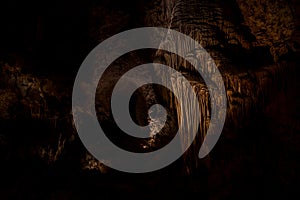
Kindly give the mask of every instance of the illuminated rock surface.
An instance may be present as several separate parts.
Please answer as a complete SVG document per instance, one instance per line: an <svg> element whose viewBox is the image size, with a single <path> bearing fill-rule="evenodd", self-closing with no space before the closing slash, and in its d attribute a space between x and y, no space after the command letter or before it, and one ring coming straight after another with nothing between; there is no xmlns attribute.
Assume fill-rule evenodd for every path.
<svg viewBox="0 0 300 200"><path fill-rule="evenodd" d="M286 198L297 192L296 187L299 183L299 143L299 112L300 98L298 94L299 36L300 9L298 1L236 1L231 0L227 2L219 1L156 0L149 2L140 2L134 1L128 6L120 1L98 3L92 2L88 3L67 1L59 7L52 4L45 8L37 4L36 10L28 4L24 9L31 13L22 19L10 19L4 23L1 38L0 55L0 143L3 184L1 191L4 197L41 197L44 192L48 198L85 198L88 193L101 197L103 193L110 195L114 187L114 193L131 193L148 194L155 199L156 192L163 197L172 197L181 192L192 193L212 199L229 198L247 199L261 197L261 193L268 197L281 197ZM112 67L112 75L108 80L116 80L120 73L134 65L154 60L173 67L188 77L197 92L202 113L199 136L191 149L180 159L172 165L154 174L137 176L123 175L104 166L87 152L79 140L73 125L71 113L71 93L73 80L82 60L93 47L108 37L127 29L142 26L159 26L174 29L188 35L200 43L212 57L223 77L228 99L227 120L221 137L215 148L205 160L199 160L197 156L201 142L206 132L209 119L209 95L204 83L187 62L166 52L153 52L137 58L138 53L129 55L124 59L114 63ZM147 87L139 92L145 96L135 100L149 105L160 100L167 102L171 113L174 112L166 126L170 129L176 128L176 101L166 92ZM163 135L135 142L131 144L121 139L115 139L130 149L144 151L155 149L166 143L170 136ZM96 106L99 116L113 136L119 131L111 126L110 115L106 107ZM140 124L147 123L147 118L138 110L134 115ZM24 13L21 5L4 5L8 8L6 12L18 11ZM201 52L192 52L186 56L198 63L201 58ZM173 88L187 95L180 81L174 81ZM193 110L188 110L186 115L193 118ZM106 98L99 98L99 104L107 102ZM59 182L54 187L47 180ZM110 90L112 86L108 84L101 87ZM135 109L145 111L144 105Z"/></svg>

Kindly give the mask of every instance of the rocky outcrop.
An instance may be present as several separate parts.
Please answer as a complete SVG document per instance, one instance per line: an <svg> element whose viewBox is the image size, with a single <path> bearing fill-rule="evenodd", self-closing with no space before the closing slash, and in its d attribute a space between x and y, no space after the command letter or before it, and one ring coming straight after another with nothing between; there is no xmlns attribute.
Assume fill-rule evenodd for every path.
<svg viewBox="0 0 300 200"><path fill-rule="evenodd" d="M295 29L295 22L293 10L291 2L287 1L276 1L272 0L262 1L253 0L249 1L245 1L237 0L240 9L244 19L244 24L249 27L256 40L254 41L253 46L266 46L270 47L270 51L273 57L275 62L277 62L280 56L288 53L289 46L291 42L291 38Z"/></svg>
<svg viewBox="0 0 300 200"><path fill-rule="evenodd" d="M203 48L207 50L213 59L222 74L227 94L228 105L226 125L235 130L246 125L253 114L263 110L264 106L274 98L276 98L276 93L284 88L288 77L292 77L296 64L283 62L280 58L289 53L289 44L292 43L292 35L295 29L294 23L295 21L290 5L281 1L231 1L230 8L220 1L172 1L164 0L155 2L159 5L148 13L147 22L154 26L161 26L177 30L185 34L190 36L201 44ZM157 57L161 62L187 74L192 85L196 89L200 104L202 115L200 125L200 140L204 137L207 130L210 119L209 94L204 83L194 78L195 70L186 62L180 58L165 52L158 52ZM208 73L211 67L209 63L202 65L203 60L207 60L202 56L201 51L196 50L187 54L185 59L191 60ZM198 163L197 155L199 148L199 143L192 148L191 153L186 156L186 169L189 174L193 168L192 163ZM174 90L181 91L184 97L186 91L180 81L176 82L172 82ZM174 39L178 46L173 48L185 48L189 49L188 44L182 44L181 40ZM189 106L186 104L187 115L192 116L195 111L189 110ZM163 94L166 101L170 102L171 95ZM167 40L164 45L170 45L174 44L174 40ZM190 140L183 135L183 141ZM157 12L161 17L157 20ZM261 55L254 53L259 51Z"/></svg>
<svg viewBox="0 0 300 200"><path fill-rule="evenodd" d="M89 41L93 47L108 37L123 30L140 26L156 26L174 29L190 36L201 44L210 55L222 74L227 93L228 109L226 125L233 129L238 128L248 123L252 113L261 110L267 102L272 100L278 90L286 87L286 78L293 74L294 65L284 58L291 55L297 50L297 42L299 45L299 32L297 28L299 24L299 12L285 1L275 0L260 1L256 0L247 1L231 0L225 2L217 0L212 1L182 0L155 0L153 1L134 4L131 9L123 9L121 5L115 10L113 5L107 6L93 2L88 9L88 16L87 35ZM1 66L0 93L0 117L2 121L11 120L41 120L51 127L54 134L44 139L44 143L39 143L34 154L47 163L57 163L64 154L68 145L74 143L76 137L71 114L71 85L59 82L57 78L44 78L22 70L24 66L2 62ZM181 71L190 81L198 96L202 112L199 138L189 153L185 156L186 172L191 173L197 168L199 163L197 155L201 141L205 135L210 118L209 93L204 83L191 66L185 59L193 60L196 63L204 59L200 51L187 53L184 59L165 52L156 52L155 60ZM88 153L84 152L80 159L81 169L97 170L104 173L108 170L99 162L91 157ZM176 101L167 94L156 93L147 98L154 102L153 98L163 96L173 110L178 108ZM150 149L160 145L160 137L154 137L139 144L141 148ZM115 69L116 80L119 75L118 67L126 63L135 64L144 62L131 55L129 61L116 63L111 67ZM99 106L100 117L105 120L110 117L110 113ZM180 81L174 81L173 88L186 94ZM9 142L9 136L1 133L0 138L1 145ZM145 10L145 15L139 15L140 19L135 19L137 9ZM207 63L205 70L209 72L211 64ZM193 116L193 110L188 109L188 116ZM102 97L98 103L100 104L108 100ZM167 124L171 129L175 123L173 118L172 124ZM103 87L110 91L111 84ZM53 24L49 23L48 29L54 28ZM65 30L64 36L68 35L70 30ZM80 17L71 17L75 22ZM56 37L61 39L60 34L56 32ZM67 46L74 41L68 40ZM57 68L63 67L58 63ZM139 24L132 23L138 20ZM297 4L292 0L292 5ZM75 34L74 38L81 35ZM30 70L35 71L34 67Z"/></svg>

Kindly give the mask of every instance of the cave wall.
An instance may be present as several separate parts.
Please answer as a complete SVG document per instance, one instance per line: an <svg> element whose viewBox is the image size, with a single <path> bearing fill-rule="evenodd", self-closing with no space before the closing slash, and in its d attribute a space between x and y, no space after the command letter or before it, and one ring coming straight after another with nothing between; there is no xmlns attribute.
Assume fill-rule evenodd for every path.
<svg viewBox="0 0 300 200"><path fill-rule="evenodd" d="M114 3L109 1L95 2L76 2L66 1L60 5L60 1L48 2L47 6L29 4L17 1L1 2L1 22L3 30L1 31L0 62L0 116L2 130L0 134L1 151L4 161L3 171L8 169L19 170L19 162L29 163L33 160L43 167L64 166L63 168L106 173L111 171L85 151L80 143L73 125L71 110L71 95L73 80L82 60L93 47L108 37L126 29L144 26L157 26L175 29L194 38L207 50L222 73L227 93L228 109L226 125L223 134L225 138L237 138L235 130L251 124L253 116L265 109L265 105L276 100L278 92L287 89L289 80L293 83L296 65L294 62L299 54L299 4L296 0L288 1L273 0L261 1L256 0L246 1L226 1L166 0L156 0L149 2L134 2L126 6L120 1ZM209 95L205 84L194 76L195 70L184 60L168 53L157 51L154 60L173 67L186 75L190 80L197 93L203 114L201 117L200 136L191 149L184 157L184 174L194 174L203 161L199 161L197 155L201 141L205 135L209 118ZM184 57L198 64L203 54L199 51L190 53ZM162 94L173 109L179 107L169 93ZM182 95L186 95L184 87L178 80L173 85L174 90L182 91ZM217 166L208 159L204 161L207 168L212 169ZM127 63L142 63L133 54ZM30 136L22 134L22 130L34 134ZM193 111L187 108L189 116L193 117ZM155 141L151 140L149 146L155 145ZM209 62L204 70L209 71ZM183 141L190 140L182 135ZM104 119L110 114L105 112ZM13 13L19 14L10 18ZM115 66L125 64L121 62ZM241 162L238 157L236 163ZM230 152L234 151L227 146Z"/></svg>
<svg viewBox="0 0 300 200"><path fill-rule="evenodd" d="M292 37L296 29L295 22L295 14L289 2L275 1L232 1L229 7L225 2L218 1L156 1L158 5L149 11L146 22L153 26L161 26L177 30L188 35L200 43L210 54L222 74L227 94L228 106L226 124L233 130L246 126L253 116L264 109L267 104L276 98L276 94L287 87L287 79L295 79L295 63L286 62L284 56L298 51L291 46L297 41ZM201 117L198 141L203 141L210 119L210 112L209 93L204 83L193 77L194 68L178 56L158 51L157 59L161 62L185 73L197 93L200 103ZM187 52L185 58L209 74L213 74L211 61L204 57L202 51ZM194 149L185 157L188 174L194 167L192 163L198 163L197 154L199 150L199 143L194 143ZM183 44L180 39L172 38L162 44L172 49L181 48L191 48L187 44ZM180 81L164 80L173 83L173 89L180 92L182 96L186 96L185 86ZM167 102L174 105L175 109L180 109L173 99L171 94L162 94ZM193 116L194 111L186 104L187 116ZM183 135L182 141L186 142L190 140ZM175 40L179 46L172 46ZM205 59L209 63L202 63ZM227 132L222 134L232 134Z"/></svg>

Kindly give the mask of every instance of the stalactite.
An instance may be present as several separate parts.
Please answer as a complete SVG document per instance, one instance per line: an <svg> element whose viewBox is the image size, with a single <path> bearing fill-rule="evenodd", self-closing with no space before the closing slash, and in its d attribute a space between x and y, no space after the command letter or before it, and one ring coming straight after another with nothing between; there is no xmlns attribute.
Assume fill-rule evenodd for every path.
<svg viewBox="0 0 300 200"><path fill-rule="evenodd" d="M227 92L228 107L227 114L227 121L230 126L238 128L243 126L252 113L259 110L263 107L268 99L272 98L278 89L278 83L283 81L287 76L292 74L293 66L287 66L283 64L271 64L257 70L235 70L230 61L223 54L222 50L216 50L229 44L245 49L249 49L256 45L247 39L236 25L224 18L224 13L222 7L216 3L209 1L189 1L189 2L178 0L173 1L169 0L164 0L164 5L172 5L172 13L165 16L172 16L172 20L164 19L161 20L171 22L166 27L175 29L190 36L200 43L205 48L209 47L209 52L213 60L209 60L201 54L201 50L195 50L195 52L188 52L183 60L179 62L178 57L165 54L164 56L166 64L178 70L179 66L187 71L191 73L195 73L195 69L188 64L187 60L191 61L192 64L201 68L210 78L214 72L211 69L212 62L215 62L217 67L221 70L224 82ZM201 115L199 125L199 131L202 139L204 137L208 127L210 113L209 104L209 94L205 85L191 78L190 81L197 94L200 106ZM182 51L181 48L186 49L190 48L189 44L184 44L176 38L169 38L162 45L171 47L178 43L178 51ZM172 85L175 90L186 96L184 87L179 80L172 80ZM187 167L187 172L191 172L192 167L190 162L195 162L197 154L194 159L188 156L185 159ZM188 106L194 102L189 102L185 109L187 110L186 115L191 116L193 112ZM238 1L239 5L243 13L248 10L243 8L243 1ZM222 36L216 34L216 30L224 35ZM182 141L189 140L183 136ZM176 109L181 110L176 103ZM157 26L155 22L151 25ZM202 66L199 64L206 63ZM248 20L246 23L250 25ZM260 40L257 40L262 44ZM165 80L166 82L171 80Z"/></svg>

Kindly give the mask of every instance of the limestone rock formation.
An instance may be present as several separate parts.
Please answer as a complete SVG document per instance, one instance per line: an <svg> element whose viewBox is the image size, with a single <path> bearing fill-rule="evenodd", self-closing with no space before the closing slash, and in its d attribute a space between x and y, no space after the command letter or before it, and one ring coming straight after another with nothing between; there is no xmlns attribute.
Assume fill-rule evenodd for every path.
<svg viewBox="0 0 300 200"><path fill-rule="evenodd" d="M144 26L155 26L173 29L188 35L200 43L205 50L209 53L213 60L208 60L203 70L212 73L211 69L212 61L216 64L222 75L226 89L228 104L227 120L225 130L231 130L224 133L225 137L234 137L234 130L243 127L256 112L261 112L266 104L276 98L277 91L287 88L287 79L293 79L295 63L286 58L293 57L295 52L299 50L299 26L300 20L299 5L296 1L266 0L262 1L256 0L245 1L241 0L230 0L226 1L216 0L156 0L139 3L135 2L130 8L119 6L115 10L113 5L108 6L96 3L92 1L88 7L88 21L86 35L88 46L92 48L110 36L127 29ZM29 151L29 156L35 155L49 165L54 165L61 162L65 158L78 159L77 164L81 170L90 170L105 173L110 171L84 150L80 149L77 157L70 156L77 147L82 147L74 129L71 113L71 95L72 85L59 82L59 77L47 78L22 70L29 66L14 64L9 64L0 61L0 115L1 125L5 126L7 121L29 121L36 126L36 120L43 123L52 128L37 129L36 132L47 132L46 136L33 145L29 143L23 150ZM185 163L184 173L191 174L196 172L199 165L198 154L199 146L205 136L210 119L210 97L206 86L201 78L186 60L190 60L200 67L199 63L206 59L199 49L189 53L183 58L166 52L156 51L153 60L139 59L133 54L128 56L129 60L117 62L112 65L112 74L106 79L115 82L120 75L123 65L134 65L141 64L145 61L156 61L170 66L184 74L189 80L197 93L202 113L199 132L200 136L183 159ZM138 99L149 104L158 101L157 97L163 97L166 102L170 104L170 109L178 109L178 104L170 94L158 92L151 87L147 87L141 93L146 99ZM156 136L138 143L139 147L145 150L157 148L165 138ZM101 105L110 100L107 96L97 99L96 108L100 115L100 120L110 120L111 113ZM0 132L0 146L5 150L13 143L8 133ZM172 82L174 90L180 91L182 95L187 95L183 85L178 79ZM45 23L42 15L36 17L38 20L36 36L46 37L39 28ZM108 93L112 86L109 81L100 88ZM176 119L172 119L166 126L170 129L176 125ZM194 111L186 106L187 114L192 120ZM62 64L56 63L58 68L63 68L69 63L67 59ZM33 66L29 71L38 71L42 66ZM62 79L74 79L69 77L70 73L64 73ZM81 63L75 63L79 65L68 67L76 71ZM54 38L58 38L63 41L58 30ZM67 16L76 21L81 16ZM46 66L52 71L51 65L44 60ZM177 42L183 48L188 45ZM32 48L37 52L33 44L26 48ZM31 145L37 148L31 153ZM168 39L165 45L174 42ZM50 29L56 26L48 23ZM145 116L138 112L138 118ZM64 35L73 31L65 30ZM73 43L72 39L68 40L67 44ZM191 140L183 136L183 141ZM59 55L60 49L54 53ZM81 34L75 34L75 38ZM0 49L1 55L4 50ZM68 58L73 57L68 54Z"/></svg>
<svg viewBox="0 0 300 200"><path fill-rule="evenodd" d="M281 55L287 54L289 49L288 45L295 30L295 21L291 3L288 1L276 1L272 0L262 1L252 0L248 1L236 0L243 15L245 25L249 27L256 40L252 46L266 46L270 47L270 51L273 57L276 63Z"/></svg>
<svg viewBox="0 0 300 200"><path fill-rule="evenodd" d="M251 116L251 113L261 110L267 102L271 100L278 91L284 88L286 77L292 76L296 65L279 62L279 57L288 53L288 44L292 39L291 37L295 28L293 14L289 4L280 1L232 1L230 8L220 1L198 1L194 0L186 1L179 0L175 1L164 0L159 3L156 0L157 6L150 10L146 21L153 26L161 26L177 30L190 36L201 44L203 48L207 50L213 59L222 74L227 93L228 106L227 117L227 125L237 128L243 126ZM210 114L208 91L203 83L194 78L189 78L194 88L201 88L198 92L198 97L201 104L203 115L200 124L200 134L203 138L207 130ZM192 76L194 70L185 62L182 59L168 53L158 52L157 55L160 61L178 70L188 72L188 76ZM194 146L194 155L187 156L187 169L188 174L192 167L188 166L191 163L197 163L197 155L199 144ZM187 54L186 57L192 59L194 63L201 63L204 59L200 51L195 51ZM179 82L175 81L173 85L174 89L180 91L185 95L184 86ZM185 48L188 44L182 44L181 40L174 39L178 46L173 48ZM202 67L207 72L210 67L209 64L196 64L196 66ZM267 62L262 65L255 61L257 59L265 60ZM166 45L170 45L174 44L174 40L166 41ZM263 55L253 54L252 52L259 51L260 48ZM194 111L191 110L186 114L191 116ZM167 101L171 96L164 95ZM160 13L160 19L157 19L157 13ZM183 141L189 139L183 135ZM273 59L268 60L271 54ZM240 59L239 63L235 62ZM190 110L187 106L186 110Z"/></svg>

